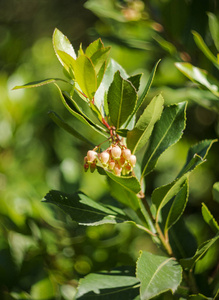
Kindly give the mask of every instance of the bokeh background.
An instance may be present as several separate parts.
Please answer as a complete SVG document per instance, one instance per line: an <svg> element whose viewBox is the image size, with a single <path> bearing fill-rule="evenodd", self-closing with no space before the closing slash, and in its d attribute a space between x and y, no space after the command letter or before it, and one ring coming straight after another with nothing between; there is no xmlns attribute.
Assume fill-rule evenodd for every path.
<svg viewBox="0 0 219 300"><path fill-rule="evenodd" d="M52 45L52 32L57 27L69 38L76 50L82 41L84 47L100 36L105 45L112 45L110 56L123 66L129 74L144 73L141 88L143 88L155 63L161 58L154 82L148 97L148 102L157 92L162 92L166 105L182 101L188 101L187 126L182 140L167 151L162 156L154 172L147 179L148 195L156 187L169 182L175 177L185 161L187 152L191 145L204 139L214 139L219 137L218 112L208 106L208 100L213 97L210 93L199 89L177 70L173 63L187 61L207 71L218 78L218 71L199 49L194 41L191 30L198 31L215 56L217 52L209 31L208 12L214 13L219 19L219 4L217 0L144 0L91 0L87 1L77 0L0 0L0 225L0 299L51 299L68 300L73 299L79 279L90 272L113 268L119 265L134 265L140 250L157 251L150 239L129 224L85 228L77 225L53 206L40 202L50 189L57 189L70 193L79 189L97 201L111 201L109 188L104 177L83 172L83 158L90 146L76 139L57 127L47 115L48 110L53 110L74 126L71 116L61 103L56 88L50 85L35 89L11 91L14 86L41 79L57 77L65 78L61 66L54 53ZM213 200L212 185L219 180L219 168L218 159L219 147L217 142L210 152L206 163L195 172L190 181L190 197L185 213L187 225L195 236L198 244L211 237L212 233L203 220L201 214L201 203L205 202L218 221L219 213L218 203ZM218 260L217 249L213 246L204 259L197 264L196 273L215 272Z"/></svg>

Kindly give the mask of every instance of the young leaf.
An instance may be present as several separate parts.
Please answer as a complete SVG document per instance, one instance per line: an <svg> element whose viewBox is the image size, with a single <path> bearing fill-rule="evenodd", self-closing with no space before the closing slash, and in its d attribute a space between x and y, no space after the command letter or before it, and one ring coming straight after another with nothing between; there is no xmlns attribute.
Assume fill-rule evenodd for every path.
<svg viewBox="0 0 219 300"><path fill-rule="evenodd" d="M75 62L76 60L71 57L73 56L71 56L67 53L63 51L59 50L57 50L57 53L64 64L65 65L65 69L63 70L66 70L68 75L71 79L75 79L74 72L74 68Z"/></svg>
<svg viewBox="0 0 219 300"><path fill-rule="evenodd" d="M63 94L61 90L58 85L55 84L58 89L60 97L64 105L69 111L72 115L73 117L80 121L80 125L77 129L78 132L86 138L86 140L90 140L90 144L94 144L96 145L103 142L108 137L107 133L105 133L101 130L96 125L94 126L92 122L90 124L89 121L85 117L71 107L70 108L69 103L67 103L66 99Z"/></svg>
<svg viewBox="0 0 219 300"><path fill-rule="evenodd" d="M166 291L171 290L173 294L179 285L181 281L182 277L182 270L180 266L173 257L170 258L156 255L143 251L140 256L137 262L137 266L136 277L141 281L140 294L141 300L146 300L158 295Z"/></svg>
<svg viewBox="0 0 219 300"><path fill-rule="evenodd" d="M76 295L76 299L81 299L86 300L88 299L93 300L97 299L102 300L125 300L129 299L138 300L136 298L139 294L139 280L135 276L134 271L131 267L127 268L121 267L116 269L109 272L105 272L93 273L89 274L79 281L78 291Z"/></svg>
<svg viewBox="0 0 219 300"><path fill-rule="evenodd" d="M93 99L95 93L97 89L97 76L95 71L94 66L90 59L86 56L82 55L76 59L74 66L74 72L76 81L80 87L82 91L90 100Z"/></svg>
<svg viewBox="0 0 219 300"><path fill-rule="evenodd" d="M203 218L208 225L210 226L212 230L216 233L219 231L219 226L214 217L213 217L211 213L207 207L203 202L202 204L202 214Z"/></svg>
<svg viewBox="0 0 219 300"><path fill-rule="evenodd" d="M59 55L58 51L62 51L66 53L71 56L74 60L76 59L76 55L72 45L66 36L60 31L56 28L54 31L53 36L53 44L54 50L59 60L66 70L69 71L69 69L68 67Z"/></svg>
<svg viewBox="0 0 219 300"><path fill-rule="evenodd" d="M109 137L101 131L97 129L93 122L87 117L84 116L84 115L76 105L74 110L72 107L70 107L65 98L61 90L57 84L55 84L59 92L60 97L64 105L68 110L71 114L84 124L87 125L94 130L105 137ZM72 99L72 103L74 103L73 101Z"/></svg>
<svg viewBox="0 0 219 300"><path fill-rule="evenodd" d="M99 119L103 120L102 119L100 116L100 113L99 113L97 108L92 104L89 106L87 102L85 102L76 91L73 96L72 98L67 92L64 92L62 93L65 99L66 103L66 105L69 107L70 113L72 110L78 113L86 119L91 125L95 127L99 130L103 130L106 131L104 126L100 121Z"/></svg>
<svg viewBox="0 0 219 300"><path fill-rule="evenodd" d="M163 105L164 101L162 95L157 95L159 96L155 96L146 108L143 113L140 117L135 126L133 130L129 131L127 135L127 145L130 150L134 153L141 149L146 143L148 140L151 134L154 127L154 125L159 119L161 115L163 109Z"/></svg>
<svg viewBox="0 0 219 300"><path fill-rule="evenodd" d="M128 217L124 213L123 211L117 208L112 209L94 201L81 192L78 192L73 194L69 194L63 193L59 191L51 190L44 198L45 202L55 204L71 217L73 221L75 221L80 225L94 226L98 225L107 224L114 224L129 221Z"/></svg>
<svg viewBox="0 0 219 300"><path fill-rule="evenodd" d="M175 63L176 67L187 77L192 81L200 85L200 87L205 88L212 92L215 96L219 97L219 82L214 78L206 71L196 67L189 63Z"/></svg>
<svg viewBox="0 0 219 300"><path fill-rule="evenodd" d="M151 86L152 85L156 70L158 65L160 61L160 59L155 65L150 75L147 83L144 90L143 91L143 92L139 98L136 106L129 118L126 124L126 128L130 122L135 114L136 114L138 110L143 103L146 98Z"/></svg>
<svg viewBox="0 0 219 300"><path fill-rule="evenodd" d="M67 131L67 132L71 134L77 138L89 144L93 144L91 145L96 146L89 141L91 140L89 140L84 137L76 130L69 125L60 118L55 112L51 111L49 112L48 113L49 117L60 127Z"/></svg>
<svg viewBox="0 0 219 300"><path fill-rule="evenodd" d="M117 71L114 76L114 79L112 83L109 88L108 93L107 99L108 103L110 119L112 123L117 129L121 127L122 123L123 125L127 119L132 112L136 104L137 100L137 93L133 85L128 81L122 78L119 71Z"/></svg>
<svg viewBox="0 0 219 300"><path fill-rule="evenodd" d="M90 59L92 55L96 52L102 48L104 48L104 46L102 41L100 38L91 43L89 45L86 49L85 51L85 55L89 57Z"/></svg>
<svg viewBox="0 0 219 300"><path fill-rule="evenodd" d="M219 68L218 61L217 63L217 59L214 55L209 49L202 38L197 32L193 30L192 32L194 39L194 40L196 44L199 48L209 60L213 62L216 67Z"/></svg>
<svg viewBox="0 0 219 300"><path fill-rule="evenodd" d="M38 87L49 84L54 83L57 81L62 81L66 83L70 83L62 79L58 78L48 78L50 79L46 79L38 81L31 82L20 86L15 86L13 89L13 90L25 88L31 88Z"/></svg>
<svg viewBox="0 0 219 300"><path fill-rule="evenodd" d="M181 189L176 195L173 201L173 204L172 204L167 217L164 230L165 233L177 222L183 213L184 210L186 206L188 200L189 190L188 184L188 180L187 179L184 185Z"/></svg>
<svg viewBox="0 0 219 300"><path fill-rule="evenodd" d="M213 186L213 197L215 201L219 202L219 182L216 182Z"/></svg>
<svg viewBox="0 0 219 300"><path fill-rule="evenodd" d="M142 164L142 177L145 176L153 170L156 164L158 159L163 152L172 145L176 143L181 137L185 126L185 116L186 102L182 102L184 103L179 103L165 108L163 112L159 121L155 124L154 128L153 133L150 140L149 145L145 153Z"/></svg>
<svg viewBox="0 0 219 300"><path fill-rule="evenodd" d="M219 231L215 236L215 237L205 242L199 246L194 256L190 258L182 259L180 260L180 264L181 264L183 268L188 269L192 269L197 261L203 257L211 246L218 241L219 237Z"/></svg>
<svg viewBox="0 0 219 300"><path fill-rule="evenodd" d="M105 47L103 48L102 48L95 52L91 57L92 58L90 58L94 66L96 73L97 74L98 74L102 66L105 62L107 59L111 48L109 47Z"/></svg>

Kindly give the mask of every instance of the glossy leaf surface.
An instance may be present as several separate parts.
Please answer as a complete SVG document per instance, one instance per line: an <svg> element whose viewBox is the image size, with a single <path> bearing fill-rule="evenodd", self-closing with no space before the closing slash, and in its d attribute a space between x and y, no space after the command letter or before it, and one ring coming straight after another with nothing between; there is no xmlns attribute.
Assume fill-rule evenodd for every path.
<svg viewBox="0 0 219 300"><path fill-rule="evenodd" d="M128 119L126 126L127 126L132 119L133 117L137 112L139 108L140 108L147 96L153 82L154 78L157 69L158 63L159 65L160 59L155 65L150 75L147 83L142 93L137 102L137 104L135 108Z"/></svg>
<svg viewBox="0 0 219 300"><path fill-rule="evenodd" d="M162 96L158 95L159 96L155 96L146 108L143 113L140 117L135 126L133 130L129 131L127 135L127 145L130 150L134 153L141 149L146 143L148 140L151 134L154 127L154 125L159 119L163 110L163 106L164 100Z"/></svg>
<svg viewBox="0 0 219 300"><path fill-rule="evenodd" d="M120 267L119 269L113 270L109 272L105 272L93 273L89 274L80 280L77 294L76 299L86 300L89 299L93 300L97 299L104 300L128 300L126 299L140 300L139 296L139 280L135 276L133 268L125 268Z"/></svg>
<svg viewBox="0 0 219 300"><path fill-rule="evenodd" d="M176 195L174 199L170 209L166 220L164 232L166 232L176 223L183 213L186 206L188 200L189 190L188 184L188 180L187 179L184 185L181 189Z"/></svg>
<svg viewBox="0 0 219 300"><path fill-rule="evenodd" d="M207 207L203 202L202 204L202 214L203 218L208 225L210 226L212 230L216 233L219 231L219 226L217 222Z"/></svg>
<svg viewBox="0 0 219 300"><path fill-rule="evenodd" d="M44 198L45 202L55 204L71 217L73 221L75 221L81 225L93 226L105 224L114 224L123 222L128 221L128 217L124 213L123 211L117 208L113 209L113 207L110 208L103 205L94 201L81 192L78 192L74 194L69 194L63 193L59 191L51 190Z"/></svg>
<svg viewBox="0 0 219 300"><path fill-rule="evenodd" d="M90 100L93 99L95 93L97 89L97 76L95 71L94 66L90 59L86 56L84 55L80 55L75 62L74 66L74 70L75 78L82 91Z"/></svg>
<svg viewBox="0 0 219 300"><path fill-rule="evenodd" d="M140 192L141 188L140 183L136 177L132 176L117 176L115 175L111 172L105 170L106 174L114 181L120 185L127 190L127 191L132 192L136 194Z"/></svg>
<svg viewBox="0 0 219 300"><path fill-rule="evenodd" d="M156 164L158 159L163 152L172 145L176 143L181 137L183 131L185 127L185 113L186 103L178 103L180 104L170 106L165 108L163 112L159 121L155 124L154 128L153 133L150 140L149 145L145 153L142 164L142 177L145 176L153 170Z"/></svg>
<svg viewBox="0 0 219 300"><path fill-rule="evenodd" d="M140 294L141 300L147 300L168 290L170 290L174 293L179 285L181 281L182 277L182 270L180 266L174 258L170 258L156 255L143 251L140 256L137 262L137 266L136 277L141 281Z"/></svg>
<svg viewBox="0 0 219 300"><path fill-rule="evenodd" d="M54 83L58 81L62 81L68 83L68 82L62 79L58 78L48 78L50 79L46 79L38 81L31 82L20 86L15 86L13 89L13 90L27 88L31 88L38 87L49 84Z"/></svg>
<svg viewBox="0 0 219 300"><path fill-rule="evenodd" d="M76 59L76 55L73 47L68 39L61 31L56 28L54 31L53 36L53 44L54 50L59 60L66 70L69 71L69 68L62 59L59 55L58 51L62 51L66 53L72 57L74 59Z"/></svg>
<svg viewBox="0 0 219 300"><path fill-rule="evenodd" d="M185 259L181 259L180 262L180 263L184 268L188 269L192 269L197 261L203 257L209 249L214 243L218 242L219 236L219 232L218 232L215 237L205 242L199 246L194 256L190 258Z"/></svg>
<svg viewBox="0 0 219 300"><path fill-rule="evenodd" d="M132 112L136 104L137 100L137 94L135 89L133 85L128 81L122 78L119 71L115 73L113 82L112 83L109 88L107 98L108 105L109 109L109 113L110 119L112 123L116 128L120 128L125 122L129 116Z"/></svg>
<svg viewBox="0 0 219 300"><path fill-rule="evenodd" d="M187 77L192 81L207 89L212 92L215 96L219 97L219 82L214 78L210 75L209 76L208 72L192 65L193 64L187 63L175 63L176 67Z"/></svg>

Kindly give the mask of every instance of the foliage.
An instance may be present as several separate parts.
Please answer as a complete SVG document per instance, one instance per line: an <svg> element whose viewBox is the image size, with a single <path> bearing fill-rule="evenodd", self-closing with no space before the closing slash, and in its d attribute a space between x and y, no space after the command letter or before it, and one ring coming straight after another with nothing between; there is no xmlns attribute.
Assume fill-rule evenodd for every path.
<svg viewBox="0 0 219 300"><path fill-rule="evenodd" d="M83 158L87 151L107 138L98 134L93 128L82 125L80 113L85 113L91 122L107 130L92 112L89 106L74 93L75 106L81 112L73 117L63 90L71 94L71 85L68 86L69 76L60 82L55 80L64 76L51 44L51 35L55 26L70 37L75 49L88 46L90 42L100 37L106 46L111 45L110 58L104 77L109 76L109 81L105 80L104 87L95 93L95 103L104 98L104 90L108 90L114 74L119 68L115 60L125 69L120 70L123 79L131 78L135 73L139 100L145 99L137 113L138 126L132 130L121 129L116 131L123 138L132 131L127 147L134 151L138 162L133 170L140 181L140 169L138 165L144 157L145 145L138 151L135 141L151 143L150 135L162 115L163 108L159 103L164 101L164 108L188 100L186 107L187 125L182 138L159 156L154 169L143 180L143 189L154 217L156 212L151 202L153 191L172 182L186 172L187 164L183 167L190 145L198 144L190 150L187 160L194 166L200 162L199 166L189 176L189 192L187 180L171 206L171 201L166 204L159 215L162 232L168 230L171 247L178 261L195 262L192 270L195 280L187 269L183 274L183 279L173 296L172 289L163 292L155 299L212 299L213 294L217 299L218 281L217 265L218 261L218 240L213 238L217 231L218 215L218 179L218 143L214 143L207 157L207 163L201 163L199 156L204 157L208 148L219 132L216 103L218 98L206 87L190 81L174 66L174 62L187 63L209 72L201 73L210 88L217 84L217 68L196 45L191 32L198 33L213 55L217 55L217 28L215 21L218 17L218 2L210 0L201 1L150 1L89 0L84 6L92 11L83 8L83 1L67 1L64 6L62 2L35 0L21 3L13 0L2 2L0 33L0 97L0 220L1 224L0 235L0 299L54 299L69 300L75 297L76 290L80 291L82 299L89 290L83 283L77 288L78 282L91 281L90 292L95 297L95 291L107 292L109 299L119 297L126 292L125 299L139 298L140 283L135 274L136 262L140 252L167 258L161 247L156 247L157 238L145 233L146 224L139 209L139 198L112 179L117 175L107 172L111 177L97 173L83 172ZM50 190L61 190L60 195L71 199L75 196L75 209L88 203L99 204L98 210L110 212L112 224L97 226L77 225L56 206L38 202ZM39 89L11 90L12 86L44 78L54 78L57 85L43 86ZM139 118L144 113L150 117L149 102L156 113L153 118ZM119 275L116 282L110 282L110 273ZM127 289L119 285L127 275ZM100 272L105 274L104 280L95 281ZM92 216L100 216L95 209L90 206ZM100 146L103 152L109 148L106 142ZM146 119L147 127L141 131L142 122ZM165 199L176 189L177 185L166 194ZM110 283L109 289L102 289L106 277L105 285ZM157 195L166 191L168 187L157 191ZM122 213L123 223L117 218ZM189 296L190 289L194 289L194 294ZM67 132L59 128L56 124L65 128ZM114 71L108 73L109 65ZM193 155L198 152L197 156L191 161ZM158 110L154 103L158 100ZM104 172L100 164L98 170ZM55 100L61 95L61 101ZM113 210L112 206L117 207L117 211ZM162 221L163 215L168 217ZM190 287L185 288L189 281ZM87 195L82 200L81 195Z"/></svg>
<svg viewBox="0 0 219 300"><path fill-rule="evenodd" d="M157 247L162 250L162 256L143 251L136 262L136 277L124 275L128 274L128 270L97 274L93 272L80 281L76 299L83 299L101 297L108 297L112 294L123 299L148 299L170 290L173 294L183 296L181 289L185 285L188 290L187 295L194 296L194 292L198 295L199 291L193 270L195 265L209 250L218 240L218 224L206 205L203 204L203 218L217 234L198 247L195 254L191 257L187 257L185 245L170 238L173 232L177 233L175 226L181 218L185 209L188 199L189 187L189 178L191 174L198 166L203 164L210 148L216 140L205 140L189 148L186 163L173 181L167 184L156 188L151 195L151 203L146 199L145 194L147 190L147 177L154 169L162 153L179 141L185 128L186 114L186 102L172 104L163 108L164 102L162 95L156 95L139 116L139 109L143 104L153 80L157 65L156 64L143 91L139 97L140 74L128 76L121 66L113 61L108 63L109 47L105 47L100 39L91 43L85 50L80 46L77 54L67 37L56 28L53 35L53 47L58 58L65 70L69 87L67 91L62 91L56 82L63 79L47 79L40 82L34 82L21 86L17 86L13 89L36 87L43 85L54 83L58 90L62 101L73 117L80 121L80 126L76 132L55 113L50 114L53 120L64 129L83 141L90 141L90 131L94 136L91 144L95 144L94 148L88 151L84 161L84 171L98 172L101 176L106 176L110 185L117 188L112 194L119 203L113 202L107 205L93 201L90 197L78 191L73 194L68 194L52 190L45 196L44 201L58 206L76 222L81 225L92 226L130 222L138 228L149 234ZM127 197L135 199L135 203L125 205ZM137 166L135 152L144 151L142 158L137 157ZM181 254L175 253L174 248L180 244ZM81 132L81 126L87 127L87 131ZM218 293L213 292L213 298ZM107 149L105 143L109 143Z"/></svg>

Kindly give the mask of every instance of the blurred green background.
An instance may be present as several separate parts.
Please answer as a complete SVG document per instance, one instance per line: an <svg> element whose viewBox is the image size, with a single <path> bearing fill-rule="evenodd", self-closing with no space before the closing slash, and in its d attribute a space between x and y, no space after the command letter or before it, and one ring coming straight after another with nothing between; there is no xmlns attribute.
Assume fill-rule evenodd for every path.
<svg viewBox="0 0 219 300"><path fill-rule="evenodd" d="M217 0L154 0L146 1L92 0L87 1L75 0L48 0L0 0L0 225L0 299L73 299L76 289L78 279L90 272L112 268L119 265L134 265L140 250L158 251L147 236L138 232L131 224L84 228L76 224L54 207L40 202L50 189L57 189L70 193L80 189L97 201L112 201L105 178L97 174L93 175L83 172L83 158L90 146L77 140L56 126L47 115L48 110L54 110L70 124L76 126L60 101L56 88L51 85L35 89L11 91L14 86L46 78L64 77L61 66L54 53L51 39L54 28L61 30L70 40L77 51L81 41L84 47L100 36L105 45L112 45L111 56L125 68L129 74L143 73L142 89L155 63L162 58L148 100L161 91L167 104L188 100L187 127L181 141L163 154L154 173L147 178L148 196L155 187L167 183L175 177L185 161L188 148L193 144L203 139L213 139L219 137L218 114L207 105L213 96L207 91L199 90L180 73L175 66L174 62L187 61L207 71L218 78L218 71L198 48L190 31L195 30L201 35L212 52L216 55L216 49L209 32L207 12L213 12L219 19L219 5ZM203 220L201 214L201 202L205 202L218 221L219 205L212 198L212 186L219 178L219 168L218 159L219 147L217 142L209 154L207 162L195 172L190 181L190 196L188 206L185 212L187 223L199 243L211 237L212 233ZM196 273L214 272L218 258L217 249L213 246L208 254L196 267Z"/></svg>

